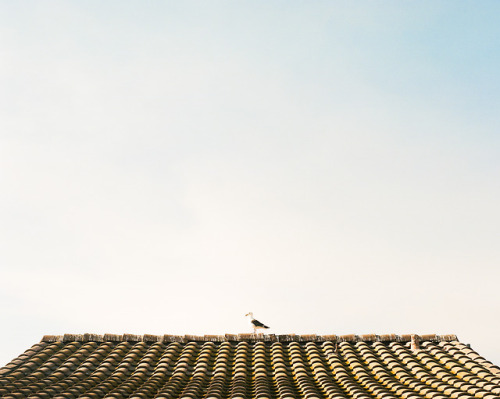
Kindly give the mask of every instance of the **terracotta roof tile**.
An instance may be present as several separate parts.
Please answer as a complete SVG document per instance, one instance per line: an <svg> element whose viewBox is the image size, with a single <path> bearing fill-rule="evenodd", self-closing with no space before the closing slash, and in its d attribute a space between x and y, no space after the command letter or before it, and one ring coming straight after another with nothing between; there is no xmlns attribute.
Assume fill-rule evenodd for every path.
<svg viewBox="0 0 500 399"><path fill-rule="evenodd" d="M488 399L500 398L500 369L457 340L455 335L342 335L276 335L235 334L201 336L110 334L66 334L62 336L44 336L42 341L0 369L0 397L5 398L251 398L296 398L417 399L471 398Z"/></svg>

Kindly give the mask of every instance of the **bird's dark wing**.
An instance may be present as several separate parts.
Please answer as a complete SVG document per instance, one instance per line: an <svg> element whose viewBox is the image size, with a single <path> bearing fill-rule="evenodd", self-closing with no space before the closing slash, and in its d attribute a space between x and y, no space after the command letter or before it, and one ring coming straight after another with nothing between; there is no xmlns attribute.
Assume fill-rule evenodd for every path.
<svg viewBox="0 0 500 399"><path fill-rule="evenodd" d="M253 318L252 323L255 327L268 328L270 328L259 321L255 319L254 320Z"/></svg>

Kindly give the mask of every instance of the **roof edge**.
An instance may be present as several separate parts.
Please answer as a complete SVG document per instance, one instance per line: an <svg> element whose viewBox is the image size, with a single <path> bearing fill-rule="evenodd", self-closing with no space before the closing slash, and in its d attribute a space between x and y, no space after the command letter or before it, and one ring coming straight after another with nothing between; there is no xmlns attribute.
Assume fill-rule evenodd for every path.
<svg viewBox="0 0 500 399"><path fill-rule="evenodd" d="M346 335L323 335L309 334L305 335L287 334L278 335L272 334L241 334L207 335L200 336L194 335L146 335L124 334L120 335L114 334L85 334L44 335L41 342L131 342L135 343L140 342L152 343L156 342L163 343L180 342L178 343L195 342L323 342L327 341L332 342L411 342L412 338L421 342L428 341L433 342L454 341L458 341L457 335L451 334L441 335L431 334L422 335L412 334L401 335L391 334L378 335L374 334L356 335L352 334Z"/></svg>

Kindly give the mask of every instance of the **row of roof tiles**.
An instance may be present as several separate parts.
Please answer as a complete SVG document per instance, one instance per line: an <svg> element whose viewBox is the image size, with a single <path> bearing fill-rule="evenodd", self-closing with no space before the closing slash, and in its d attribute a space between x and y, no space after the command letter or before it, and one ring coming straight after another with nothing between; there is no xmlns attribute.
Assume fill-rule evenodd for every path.
<svg viewBox="0 0 500 399"><path fill-rule="evenodd" d="M268 342L226 341L220 342L191 340L186 342L118 341L89 339L69 341L57 340L39 342L0 371L0 394L2 398L82 398L144 398L192 398L234 398L290 398L424 399L496 399L500 398L500 369L477 354L470 347L454 340L422 340L420 350L412 350L410 342L396 341L308 341Z"/></svg>
<svg viewBox="0 0 500 399"><path fill-rule="evenodd" d="M200 336L194 335L146 335L125 334L121 335L113 334L66 334L64 335L47 335L42 338L42 342L151 342L161 342L165 343L172 342L179 342L183 343L190 342L324 342L328 341L333 342L409 342L413 340L437 342L456 341L457 339L456 335L439 335L433 334L421 335L413 334L401 335L391 334L379 335L375 334L355 335L324 335L308 334L304 335L288 334L283 335L265 334L241 334L207 335Z"/></svg>

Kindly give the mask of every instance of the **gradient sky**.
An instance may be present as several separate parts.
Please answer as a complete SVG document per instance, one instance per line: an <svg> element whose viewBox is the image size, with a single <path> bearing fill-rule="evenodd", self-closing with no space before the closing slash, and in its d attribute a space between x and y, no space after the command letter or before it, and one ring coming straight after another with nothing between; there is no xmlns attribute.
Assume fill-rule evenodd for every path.
<svg viewBox="0 0 500 399"><path fill-rule="evenodd" d="M271 327L270 333L362 334L367 333L453 333L496 364L500 364L500 268L500 2L494 1L36 1L0 2L0 363L4 364L49 333L219 334L251 331L243 315L250 311Z"/></svg>

